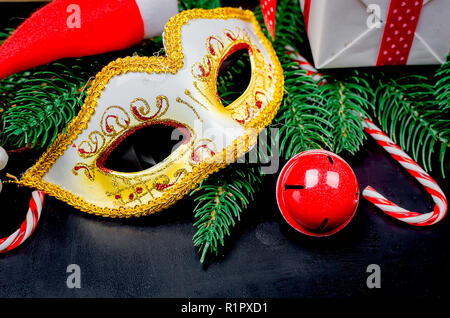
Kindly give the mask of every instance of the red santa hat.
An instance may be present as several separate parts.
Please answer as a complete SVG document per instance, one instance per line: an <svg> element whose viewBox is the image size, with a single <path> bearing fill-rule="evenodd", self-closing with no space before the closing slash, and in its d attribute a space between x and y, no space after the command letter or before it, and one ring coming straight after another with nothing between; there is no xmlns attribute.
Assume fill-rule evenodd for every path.
<svg viewBox="0 0 450 318"><path fill-rule="evenodd" d="M103 53L127 48L136 44L144 39L159 35L163 32L164 27L169 18L178 13L178 0L55 0L37 11L18 28L3 44L0 48L0 80L16 73L63 58L78 57Z"/></svg>

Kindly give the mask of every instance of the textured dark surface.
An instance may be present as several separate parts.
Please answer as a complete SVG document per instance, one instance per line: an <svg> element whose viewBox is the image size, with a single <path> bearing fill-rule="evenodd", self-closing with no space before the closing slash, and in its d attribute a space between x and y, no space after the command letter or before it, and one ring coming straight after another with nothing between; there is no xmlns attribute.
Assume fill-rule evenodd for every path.
<svg viewBox="0 0 450 318"><path fill-rule="evenodd" d="M203 266L199 262L199 256L191 243L194 232L191 200L185 199L162 213L137 219L105 219L82 213L54 199L47 197L41 221L31 239L16 250L0 257L0 297L226 297L315 298L342 297L403 297L443 299L448 297L449 267L449 228L447 219L432 227L417 228L403 224L383 215L362 198L354 220L341 232L328 238L312 238L302 235L289 227L278 211L275 200L275 175L268 177L264 188L233 233L221 255ZM356 173L361 190L369 183L403 207L427 212L432 206L421 188L373 142L368 142L365 148L348 160ZM16 191L8 185L1 197L2 206L12 206L7 210L2 210L2 234L6 235L8 226L13 230L21 222L25 209L14 209L12 202L27 202L29 190ZM369 264L378 264L381 268L382 288L375 290L366 287L367 276L366 269ZM68 264L78 264L81 269L82 289L69 289L66 285ZM9 225L3 222L12 214Z"/></svg>
<svg viewBox="0 0 450 318"><path fill-rule="evenodd" d="M250 208L245 211L242 222L234 229L221 254L204 265L200 264L198 254L192 243L194 230L191 199L184 199L166 211L137 219L105 219L82 213L57 200L47 197L41 220L33 236L19 248L7 254L0 254L0 297L148 297L293 298L323 299L328 298L362 299L371 300L377 298L389 299L411 297L417 299L441 300L448 299L449 267L449 226L448 217L433 227L417 228L396 221L384 215L362 198L355 218L342 232L327 238L312 238L302 235L289 227L279 213L275 199L276 175L267 177L263 192L259 193ZM404 208L427 212L433 204L417 182L412 179L373 142L369 141L363 149L353 156L345 157L356 172L361 191L368 183ZM31 191L7 185L0 197L0 237L10 234L23 220ZM366 285L368 264L378 264L381 268L381 289L369 289ZM66 285L68 264L78 264L81 270L81 289L69 289ZM10 172L31 166L35 159L29 153L14 157L8 168ZM443 187L444 181L437 179Z"/></svg>

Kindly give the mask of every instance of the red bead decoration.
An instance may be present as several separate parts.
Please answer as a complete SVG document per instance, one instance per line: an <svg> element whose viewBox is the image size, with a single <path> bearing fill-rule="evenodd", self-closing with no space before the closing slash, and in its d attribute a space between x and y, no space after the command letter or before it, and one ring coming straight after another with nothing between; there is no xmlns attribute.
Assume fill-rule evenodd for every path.
<svg viewBox="0 0 450 318"><path fill-rule="evenodd" d="M331 235L343 229L352 219L356 211L359 200L359 186L355 175L352 169L342 158L331 152L322 150L310 150L301 153L292 158L284 167L279 175L276 190L277 201L281 212L286 221L295 229L305 234L313 236L326 236Z"/></svg>

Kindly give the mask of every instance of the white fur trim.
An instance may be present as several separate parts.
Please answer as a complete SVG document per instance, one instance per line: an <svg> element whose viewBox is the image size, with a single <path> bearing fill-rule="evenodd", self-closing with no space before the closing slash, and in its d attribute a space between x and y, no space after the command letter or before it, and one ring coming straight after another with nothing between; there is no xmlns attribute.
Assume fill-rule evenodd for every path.
<svg viewBox="0 0 450 318"><path fill-rule="evenodd" d="M138 6L141 13L142 18L144 22L144 31L145 33L144 38L149 38L161 35L163 32L165 25L171 17L178 13L178 0L135 0Z"/></svg>

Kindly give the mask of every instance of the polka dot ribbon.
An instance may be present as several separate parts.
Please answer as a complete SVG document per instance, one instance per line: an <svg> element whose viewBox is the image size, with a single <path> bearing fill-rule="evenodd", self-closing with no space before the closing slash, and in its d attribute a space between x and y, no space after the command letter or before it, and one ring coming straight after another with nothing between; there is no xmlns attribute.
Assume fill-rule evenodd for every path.
<svg viewBox="0 0 450 318"><path fill-rule="evenodd" d="M365 132L370 135L373 139L413 176L426 190L431 196L435 204L432 212L425 213L421 213L404 209L387 199L370 186L367 186L362 193L363 197L387 214L399 220L415 226L428 226L436 223L443 219L447 212L448 208L448 202L442 190L436 182L412 159L369 119L361 117ZM294 50L290 47L286 47L288 54L298 63L299 67L305 70L308 75L314 76L318 84L324 84L326 80L319 80L322 76L310 63Z"/></svg>
<svg viewBox="0 0 450 318"><path fill-rule="evenodd" d="M27 240L34 231L39 220L43 206L44 200L44 193L40 191L34 191L30 200L29 207L26 217L19 229L17 229L14 233L7 237L0 239L0 253L8 252L14 249L20 245L26 240Z"/></svg>
<svg viewBox="0 0 450 318"><path fill-rule="evenodd" d="M275 40L275 30L276 12L277 0L260 0L262 12L263 14L265 24L273 40L274 38Z"/></svg>
<svg viewBox="0 0 450 318"><path fill-rule="evenodd" d="M423 0L390 0L390 3L384 30L382 40L380 46L376 66L390 65L406 65L410 52L423 5ZM308 32L311 0L305 0L303 10L304 23L306 32Z"/></svg>
<svg viewBox="0 0 450 318"><path fill-rule="evenodd" d="M391 0L380 47L376 66L391 65L405 65L407 61L414 38L415 33L423 5L422 0Z"/></svg>

